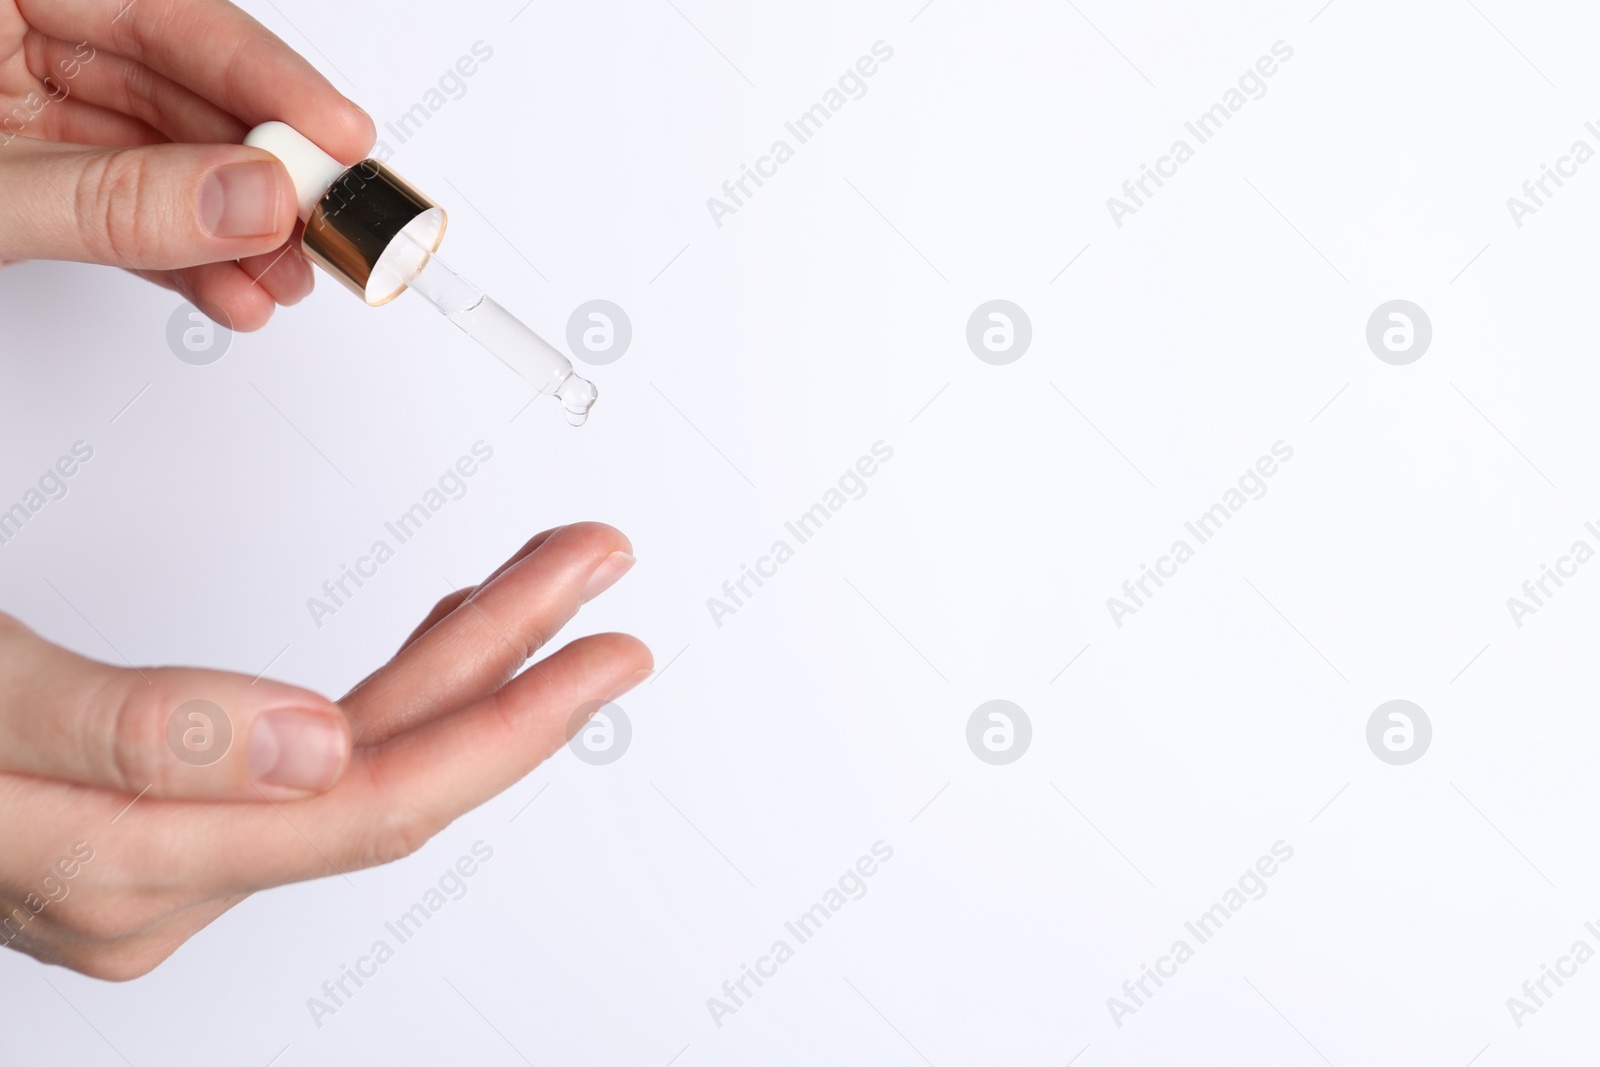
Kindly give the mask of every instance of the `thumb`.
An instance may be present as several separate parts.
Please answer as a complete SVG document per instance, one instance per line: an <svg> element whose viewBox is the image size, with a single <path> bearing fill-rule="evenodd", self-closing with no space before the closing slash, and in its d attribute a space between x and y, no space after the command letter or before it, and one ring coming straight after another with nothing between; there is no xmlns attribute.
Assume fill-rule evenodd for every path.
<svg viewBox="0 0 1600 1067"><path fill-rule="evenodd" d="M254 800L295 799L328 789L343 775L351 756L351 728L340 707L314 693L284 684L218 671L178 668L119 669L81 657L45 641L9 617L0 615L0 771L164 797Z"/></svg>
<svg viewBox="0 0 1600 1067"><path fill-rule="evenodd" d="M133 269L176 269L271 252L289 240L297 217L293 184L284 166L268 153L243 146L174 144L137 147L101 148L62 144L18 137L0 155L0 246L0 259L55 259L99 263Z"/></svg>

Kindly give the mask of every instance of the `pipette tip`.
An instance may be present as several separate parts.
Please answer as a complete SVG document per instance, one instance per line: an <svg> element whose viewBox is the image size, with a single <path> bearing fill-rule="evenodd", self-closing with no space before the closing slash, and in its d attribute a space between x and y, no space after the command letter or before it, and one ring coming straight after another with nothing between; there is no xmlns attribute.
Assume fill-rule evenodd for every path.
<svg viewBox="0 0 1600 1067"><path fill-rule="evenodd" d="M598 391L592 383L572 373L558 387L555 394L566 411L569 424L582 427L598 397Z"/></svg>

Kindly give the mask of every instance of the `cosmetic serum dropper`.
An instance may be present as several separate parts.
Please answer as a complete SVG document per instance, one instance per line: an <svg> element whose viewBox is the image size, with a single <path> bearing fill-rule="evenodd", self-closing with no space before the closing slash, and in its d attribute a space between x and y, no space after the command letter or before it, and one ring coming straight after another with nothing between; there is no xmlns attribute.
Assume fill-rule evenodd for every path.
<svg viewBox="0 0 1600 1067"><path fill-rule="evenodd" d="M447 223L446 211L376 159L369 159L348 168L287 124L271 121L252 130L243 143L269 152L282 162L294 181L300 219L305 223L302 249L307 256L371 306L383 306L410 288L428 299L438 310L542 393L559 398L573 426L582 425L598 395L594 385L577 375L567 358L486 294L449 267L437 254Z"/></svg>

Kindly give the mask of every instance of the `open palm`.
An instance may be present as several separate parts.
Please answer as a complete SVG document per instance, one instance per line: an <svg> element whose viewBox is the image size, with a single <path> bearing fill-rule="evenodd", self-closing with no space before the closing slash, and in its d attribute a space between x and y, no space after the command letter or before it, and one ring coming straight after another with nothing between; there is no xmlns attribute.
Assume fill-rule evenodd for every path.
<svg viewBox="0 0 1600 1067"><path fill-rule="evenodd" d="M304 689L222 672L175 668L111 668L57 648L0 614L0 944L103 978L128 979L150 971L202 928L256 889L338 874L405 857L453 820L516 783L562 745L583 719L649 675L651 655L636 639L615 633L584 637L517 673L585 603L616 581L633 561L628 541L608 525L583 523L539 535L481 585L442 600L395 657L336 705ZM231 724L231 744L213 761L184 759L170 740L169 726L192 701L205 701ZM264 718L320 719L335 737L286 765L274 745L263 762L257 727Z"/></svg>

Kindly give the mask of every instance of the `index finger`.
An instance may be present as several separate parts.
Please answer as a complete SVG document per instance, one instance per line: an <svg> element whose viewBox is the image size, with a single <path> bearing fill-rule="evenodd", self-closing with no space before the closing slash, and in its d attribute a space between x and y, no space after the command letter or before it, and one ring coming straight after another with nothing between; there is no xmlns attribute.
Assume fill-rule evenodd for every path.
<svg viewBox="0 0 1600 1067"><path fill-rule="evenodd" d="M140 62L206 98L250 126L273 120L287 122L340 161L353 164L364 158L376 139L372 120L284 42L244 12L223 0L16 0L25 19L39 31L62 40L78 41Z"/></svg>

